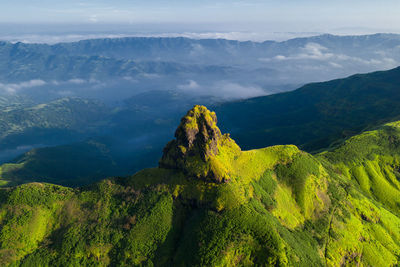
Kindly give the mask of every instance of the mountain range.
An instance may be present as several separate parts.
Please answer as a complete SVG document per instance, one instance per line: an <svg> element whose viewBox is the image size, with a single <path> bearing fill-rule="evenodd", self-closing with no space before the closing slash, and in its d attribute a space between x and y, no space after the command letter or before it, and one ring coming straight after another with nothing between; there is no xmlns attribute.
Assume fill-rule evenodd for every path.
<svg viewBox="0 0 400 267"><path fill-rule="evenodd" d="M292 145L281 145L246 151L242 150L228 134L222 134L218 127L216 114L201 106L195 106L183 117L173 140L166 145L157 168L145 169L127 178L112 178L81 188L71 188L37 182L0 190L0 261L2 265L23 266L63 266L67 265L122 266L130 265L163 266L205 266L259 265L278 266L351 266L355 265L378 266L397 265L399 260L400 240L399 180L400 122L387 123L373 130L351 137L335 149L312 155Z"/></svg>
<svg viewBox="0 0 400 267"><path fill-rule="evenodd" d="M17 135L7 135L0 144L9 149L2 154L10 156L1 167L1 179L4 185L13 185L25 182L40 181L72 186L87 184L106 176L127 175L141 169L156 166L163 146L169 139L184 109L188 109L195 104L211 101L205 98L179 94L172 91L160 91L156 93L143 93L126 100L124 107L111 108L96 106L93 102L95 109L76 105L63 107L70 114L63 120L58 120L59 126L52 126L51 119L55 112L47 106L48 112L41 112L42 116L37 118L47 123L44 128L38 124L33 128L35 133L44 133L38 136L30 134L33 130L28 128ZM387 71L370 73L321 83L312 83L293 91L239 101L221 103L213 102L212 108L218 112L222 131L230 132L232 136L243 149L251 149L282 144L293 144L308 152L316 152L335 148L349 137L399 118L399 68ZM80 132L68 127L77 111L85 112L87 116L76 118ZM91 165L82 172L82 162L89 161L102 163ZM58 100L54 103L86 103L76 99L71 102ZM59 146L50 141L71 140ZM37 148L17 158L18 155L28 151L33 147ZM47 166L57 165L58 172ZM25 107L17 114L24 114ZM68 166L62 165L65 161L69 162ZM27 120L34 122L28 115ZM21 125L16 128L25 129ZM53 136L52 140L45 136ZM81 150L82 154L74 152ZM11 151L13 147L19 148Z"/></svg>
<svg viewBox="0 0 400 267"><path fill-rule="evenodd" d="M7 150L0 157L2 163L11 160L32 148L86 142L88 138L96 138L96 143L104 143L104 138L98 140L99 136L108 138L123 131L125 136L112 141L120 147L127 147L121 140L137 143L139 139L145 145L140 148L145 154L151 154L153 164L159 156L160 149L182 114L194 104L200 104L218 108L217 104L296 89L302 84L347 76L351 74L386 69L397 66L400 37L394 34L377 34L362 36L340 36L326 35L293 39L282 42L243 42L219 39L200 40L185 38L132 38L100 39L50 45L0 42L0 105L8 108L2 116L5 127L16 127L3 133L4 142L0 140L0 147ZM61 123L56 127L52 124L40 125L26 113L40 106L51 106L61 99L75 99L71 101L83 100L79 103L96 103L99 114L105 114L101 120L97 115L87 117L83 131L78 132ZM77 107L64 101L59 111L68 114L58 114L60 118L76 115ZM40 121L47 123L52 115L49 108L41 110ZM235 135L235 126L222 117L222 127ZM252 148L245 138L239 135L235 138L246 148ZM283 139L254 145L258 147L288 141ZM28 124L14 125L15 115ZM290 139L290 143L301 145L303 140ZM54 139L42 132L45 127L45 132L53 132ZM90 126L93 131L84 133L86 124ZM147 167L140 164L130 170ZM157 146L150 152L144 150L153 146ZM310 149L318 149L318 145L312 145ZM223 117L230 112L221 112ZM35 128L35 134L30 130Z"/></svg>
<svg viewBox="0 0 400 267"><path fill-rule="evenodd" d="M95 98L108 103L114 103L143 92L165 90L175 90L181 92L189 92L193 95L208 95L224 100L241 99L290 90L307 83L324 81L348 76L354 74L394 68L400 64L399 52L400 36L393 34L377 34L361 36L343 36L325 35L292 39L284 42L267 41L263 42L243 42L220 39L158 38L130 38L98 39L52 45L0 42L0 92L24 94L43 102L67 96Z"/></svg>
<svg viewBox="0 0 400 267"><path fill-rule="evenodd" d="M396 63L400 39L399 35L380 34L368 36L322 36L264 43L176 38L132 38L93 40L52 45L13 43L1 43L0 108L0 266L336 266L399 266L400 244L400 68L355 75L323 82L324 77L337 78L360 72L388 68ZM266 89L275 84L274 95ZM296 84L308 83L293 91Z"/></svg>

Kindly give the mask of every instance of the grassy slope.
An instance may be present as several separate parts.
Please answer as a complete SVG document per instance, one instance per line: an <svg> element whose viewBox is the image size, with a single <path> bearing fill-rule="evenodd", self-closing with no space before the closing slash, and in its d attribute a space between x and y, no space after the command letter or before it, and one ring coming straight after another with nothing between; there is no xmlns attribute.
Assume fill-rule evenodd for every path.
<svg viewBox="0 0 400 267"><path fill-rule="evenodd" d="M318 155L321 160L328 161L332 164L334 171L357 183L365 194L375 199L384 204L394 212L400 213L400 131L400 122L395 122L386 124L377 130L365 132L349 139L341 146L332 152L324 152Z"/></svg>
<svg viewBox="0 0 400 267"><path fill-rule="evenodd" d="M400 111L400 67L392 70L352 76L348 78L319 83L308 84L294 91L225 104L214 108L219 116L219 122L222 130L229 130L232 136L240 146L246 149L251 148L264 147L277 144L294 144L308 151L313 151L325 148L338 140L351 136L369 127L396 120Z"/></svg>
<svg viewBox="0 0 400 267"><path fill-rule="evenodd" d="M56 145L62 143L78 140L90 133L96 133L100 127L108 118L108 109L101 104L93 101L76 98L63 98L48 103L33 106L13 105L5 108L0 111L0 147L3 149L14 149L19 146L44 144L47 145Z"/></svg>
<svg viewBox="0 0 400 267"><path fill-rule="evenodd" d="M354 264L360 262L365 265L379 266L397 263L400 250L400 223L398 172L398 154L400 135L400 123L392 123L372 132L367 132L352 138L337 150L313 156L298 149L294 146L275 146L257 150L239 152L233 147L224 147L217 158L222 170L226 171L232 179L229 183L215 184L188 178L176 171L156 168L144 170L128 178L109 179L82 189L71 189L48 184L34 183L0 190L0 265L11 264L30 266L49 265L171 265L203 265L230 266L234 264L298 265L307 266Z"/></svg>
<svg viewBox="0 0 400 267"><path fill-rule="evenodd" d="M83 127L87 127L88 121L93 123L104 120L106 115L106 107L96 102L75 98L63 98L44 104L28 107L10 107L1 111L0 122L1 137L3 138L7 135L13 134L24 131L30 128L59 128L77 130L82 130Z"/></svg>

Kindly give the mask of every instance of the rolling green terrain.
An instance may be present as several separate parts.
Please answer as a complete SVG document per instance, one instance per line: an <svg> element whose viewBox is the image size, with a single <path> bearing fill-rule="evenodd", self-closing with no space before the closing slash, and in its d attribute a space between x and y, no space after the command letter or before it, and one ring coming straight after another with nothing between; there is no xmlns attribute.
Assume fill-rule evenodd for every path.
<svg viewBox="0 0 400 267"><path fill-rule="evenodd" d="M17 99L11 102L9 98L5 98L4 102L10 101L8 105L3 104L0 113L0 148L5 149L20 146L35 144L59 144L78 139L77 137L90 133L94 133L108 118L110 111L103 105L97 102L78 98L63 98L43 104L27 104L25 99ZM0 97L0 106L3 101Z"/></svg>
<svg viewBox="0 0 400 267"><path fill-rule="evenodd" d="M99 121L106 116L107 109L99 103L87 100L76 98L62 98L51 102L27 107L7 107L1 110L0 123L1 137L22 132L32 128L42 128L46 129L51 128L68 129L78 131L87 127L88 121Z"/></svg>
<svg viewBox="0 0 400 267"><path fill-rule="evenodd" d="M0 265L27 266L199 266L265 265L271 266L396 266L400 259L400 122L386 124L377 129L352 137L335 150L314 155L300 150L295 145L282 145L247 151L243 151L228 134L222 134L218 128L216 114L196 105L182 120L175 134L176 139L167 144L158 168L142 170L130 177L107 179L90 186L75 189L44 183L31 183L0 190Z"/></svg>
<svg viewBox="0 0 400 267"><path fill-rule="evenodd" d="M400 113L400 67L392 70L351 76L347 78L325 82L308 84L294 91L225 104L214 108L220 115L220 127L225 130L229 129L232 135L243 148L256 148L279 144L294 144L308 151L313 151L328 147L332 144L372 127L388 122L397 120Z"/></svg>

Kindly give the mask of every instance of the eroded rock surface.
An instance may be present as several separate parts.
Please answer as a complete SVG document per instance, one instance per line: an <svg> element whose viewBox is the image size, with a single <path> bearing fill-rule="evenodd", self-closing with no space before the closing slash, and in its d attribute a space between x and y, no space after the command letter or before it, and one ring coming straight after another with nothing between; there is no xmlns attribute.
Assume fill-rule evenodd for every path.
<svg viewBox="0 0 400 267"><path fill-rule="evenodd" d="M229 175L223 171L223 163L218 158L219 153L221 153L221 147L226 145L233 146L236 150L240 151L240 149L230 137L228 134L222 135L220 130L217 126L217 118L215 113L210 111L206 107L195 105L181 120L181 122L175 133L175 140L170 141L164 149L163 156L159 163L159 167L177 169L184 171L187 175L215 182L223 182L229 180Z"/></svg>

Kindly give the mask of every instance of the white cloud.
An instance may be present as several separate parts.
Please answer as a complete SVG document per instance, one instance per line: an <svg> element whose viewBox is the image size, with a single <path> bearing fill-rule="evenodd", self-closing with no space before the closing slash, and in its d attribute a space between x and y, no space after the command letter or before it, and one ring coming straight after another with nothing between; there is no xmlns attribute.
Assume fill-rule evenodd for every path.
<svg viewBox="0 0 400 267"><path fill-rule="evenodd" d="M195 90L200 89L200 88L199 84L195 81L193 80L189 80L187 84L178 85L178 89L185 90Z"/></svg>
<svg viewBox="0 0 400 267"><path fill-rule="evenodd" d="M269 58L259 58L259 61L266 62L279 62L286 61L309 60L316 60L321 62L325 62L332 67L337 68L344 68L350 64L358 64L363 65L367 67L382 68L392 68L397 66L398 64L397 60L387 57L385 51L378 51L373 54L377 54L377 58L370 58L366 59L354 56L351 56L343 54L336 54L331 52L328 48L321 45L317 43L311 42L302 47L299 52L292 55L277 55L273 57ZM301 62L303 69L312 67L306 66L304 62Z"/></svg>
<svg viewBox="0 0 400 267"><path fill-rule="evenodd" d="M102 83L99 80L91 78L92 79L87 80L78 78L74 78L66 81L54 81L52 82L56 85L65 84L74 84L78 85L85 84L89 84L87 83L93 84Z"/></svg>
<svg viewBox="0 0 400 267"><path fill-rule="evenodd" d="M93 23L97 23L98 21L98 16L96 15L92 15L89 17L89 21Z"/></svg>
<svg viewBox="0 0 400 267"><path fill-rule="evenodd" d="M0 83L0 91L10 94L14 94L23 89L27 89L31 88L44 86L48 85L53 87L73 85L90 85L94 87L98 86L102 84L99 80L93 79L86 80L77 78L73 79L67 80L66 81L52 80L48 82L40 79L35 79L18 83ZM59 94L70 94L70 91L60 91Z"/></svg>
<svg viewBox="0 0 400 267"><path fill-rule="evenodd" d="M189 93L197 95L206 96L211 96L227 100L243 99L265 95L268 94L262 88L254 85L241 85L241 84L228 81L220 81L207 85L199 85L195 80L189 80L187 83L177 86L178 89L185 93Z"/></svg>
<svg viewBox="0 0 400 267"><path fill-rule="evenodd" d="M33 79L35 80L26 81L18 83L10 83L6 84L0 83L0 90L10 94L14 94L18 92L19 90L27 88L39 87L48 84L44 81L39 79Z"/></svg>
<svg viewBox="0 0 400 267"><path fill-rule="evenodd" d="M139 82L131 76L124 76L123 79L130 82L135 83Z"/></svg>
<svg viewBox="0 0 400 267"><path fill-rule="evenodd" d="M296 56L298 60L299 59L306 59L325 60L334 57L334 54L325 52L329 50L329 49L317 43L308 43L301 50L304 52Z"/></svg>
<svg viewBox="0 0 400 267"><path fill-rule="evenodd" d="M304 60L308 59L315 60L326 60L334 57L336 56L332 53L327 52L329 49L317 43L307 43L304 47L300 48L300 53L293 55L288 56L282 55L277 55L271 58L260 58L259 61L269 62L272 61L277 61L298 60Z"/></svg>
<svg viewBox="0 0 400 267"><path fill-rule="evenodd" d="M279 61L285 60L288 58L286 56L282 55L278 55L273 58Z"/></svg>
<svg viewBox="0 0 400 267"><path fill-rule="evenodd" d="M42 80L38 79L34 79L36 80L32 80L25 82L23 82L19 84L22 88L27 87L33 87L42 86L46 84L46 82Z"/></svg>
<svg viewBox="0 0 400 267"><path fill-rule="evenodd" d="M220 82L216 83L212 92L215 96L230 100L237 99L242 99L266 95L266 92L261 88L257 86L251 85L252 86L241 85L237 83L229 82Z"/></svg>
<svg viewBox="0 0 400 267"><path fill-rule="evenodd" d="M192 44L192 49L190 53L191 56L202 56L200 55L204 54L205 50L203 46L199 44Z"/></svg>
<svg viewBox="0 0 400 267"><path fill-rule="evenodd" d="M342 68L344 67L340 64L333 62L329 62L330 65L335 68Z"/></svg>
<svg viewBox="0 0 400 267"><path fill-rule="evenodd" d="M74 78L76 79L71 79L67 81L67 83L78 84L82 84L87 83L87 81L82 79Z"/></svg>
<svg viewBox="0 0 400 267"><path fill-rule="evenodd" d="M146 79L157 79L162 77L161 75L154 73L140 73L138 76L142 77Z"/></svg>
<svg viewBox="0 0 400 267"><path fill-rule="evenodd" d="M371 58L373 59L364 59L356 57L344 56L344 55L340 57L337 58L344 61L352 61L356 63L362 64L368 66L375 66L381 68L392 68L397 66L398 64L396 60L391 58L386 57L377 59Z"/></svg>

